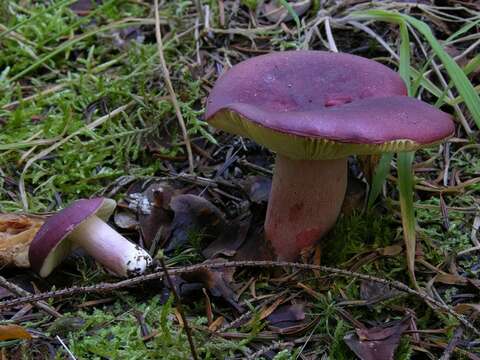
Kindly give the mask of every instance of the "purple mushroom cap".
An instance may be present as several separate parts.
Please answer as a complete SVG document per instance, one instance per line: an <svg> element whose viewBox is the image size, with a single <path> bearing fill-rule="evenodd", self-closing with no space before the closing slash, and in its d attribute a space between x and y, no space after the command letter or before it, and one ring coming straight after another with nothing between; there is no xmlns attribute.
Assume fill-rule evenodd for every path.
<svg viewBox="0 0 480 360"><path fill-rule="evenodd" d="M104 220L109 217L114 209L111 205L107 203L105 198L94 198L92 199L82 199L77 201L49 218L41 227L32 241L29 250L29 259L32 269L40 273L48 256L53 252L60 248L60 246L77 227L93 215L97 215ZM68 251L62 250L65 256L71 251L71 245L66 246Z"/></svg>
<svg viewBox="0 0 480 360"><path fill-rule="evenodd" d="M206 119L211 125L229 132L248 137L273 150L289 157L299 159L323 159L343 157L352 154L370 154L388 151L407 151L441 141L454 133L454 124L451 116L421 101L407 97L406 87L398 74L380 63L354 55L316 51L286 51L255 57L235 65L218 80L210 94L207 104Z"/></svg>

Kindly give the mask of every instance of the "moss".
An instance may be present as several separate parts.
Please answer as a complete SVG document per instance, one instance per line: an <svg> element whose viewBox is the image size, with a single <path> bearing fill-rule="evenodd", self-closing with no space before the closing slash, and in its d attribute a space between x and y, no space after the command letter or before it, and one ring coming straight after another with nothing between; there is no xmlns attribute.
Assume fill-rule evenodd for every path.
<svg viewBox="0 0 480 360"><path fill-rule="evenodd" d="M369 249L374 249L390 245L394 242L397 226L394 222L391 215L382 215L373 211L364 214L360 213L355 213L349 216L342 216L338 221L335 227L328 235L325 240L324 259L327 264L341 264L356 255Z"/></svg>
<svg viewBox="0 0 480 360"><path fill-rule="evenodd" d="M78 312L74 315L83 319L84 325L82 329L68 333L68 346L77 358L88 359L173 359L177 360L190 358L190 348L184 330L177 325L171 300L164 304L160 304L159 297L155 297L144 303L138 305L134 298L127 297L121 302L117 302L112 306L97 308L90 313L85 311ZM241 344L219 338L214 341L208 341L205 334L200 331L194 331L194 339L199 356L203 359L223 359L227 356L233 356L238 349L242 347ZM141 314L145 319L145 323L150 332L155 334L149 341L143 341L140 330L140 326L135 314ZM191 321L191 326L206 325L206 319L202 317L197 317ZM125 301L129 304L126 312ZM58 353L59 359L65 354Z"/></svg>

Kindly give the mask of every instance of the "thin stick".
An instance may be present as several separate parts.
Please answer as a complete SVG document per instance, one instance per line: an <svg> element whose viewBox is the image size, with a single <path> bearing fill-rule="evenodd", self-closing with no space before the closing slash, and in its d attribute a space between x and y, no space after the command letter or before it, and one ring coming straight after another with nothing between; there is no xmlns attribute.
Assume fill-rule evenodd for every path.
<svg viewBox="0 0 480 360"><path fill-rule="evenodd" d="M73 360L77 360L73 354L68 348L61 338L57 335L56 337L57 339L65 350L69 356L70 359Z"/></svg>
<svg viewBox="0 0 480 360"><path fill-rule="evenodd" d="M172 101L175 111L182 133L183 138L185 143L189 164L189 172L193 174L194 172L193 154L192 152L190 140L187 131L186 127L180 107L178 103L177 97L172 84L170 77L168 68L164 57L163 46L163 42L160 27L160 20L158 6L158 0L154 0L155 24L155 29L158 51L159 56L162 70L165 82Z"/></svg>
<svg viewBox="0 0 480 360"><path fill-rule="evenodd" d="M32 296L32 294L15 284L9 281L5 277L0 276L0 286L19 296L26 297ZM40 309L52 316L59 319L62 315L49 305L42 301L34 301L33 304Z"/></svg>
<svg viewBox="0 0 480 360"><path fill-rule="evenodd" d="M331 28L330 23L330 17L326 17L325 20L324 24L330 51L337 53L338 53L338 49L335 42Z"/></svg>
<svg viewBox="0 0 480 360"><path fill-rule="evenodd" d="M454 332L453 336L446 347L444 351L444 352L439 360L448 360L450 359L452 354L456 348L458 343L461 339L463 334L463 328L461 327L457 327Z"/></svg>
<svg viewBox="0 0 480 360"><path fill-rule="evenodd" d="M336 268L317 265L288 262L278 261L234 261L230 262L200 264L170 269L168 274L182 274L197 271L200 269L212 269L238 267L282 267L313 271L314 270L332 274L336 276L341 276L360 279L374 282L392 287L409 294L420 298L435 310L441 309L448 313L454 317L467 328L480 336L480 330L473 325L463 316L459 314L449 307L423 292L417 291L398 281L384 279L368 275ZM150 274L142 275L115 283L101 283L96 285L83 287L74 287L61 290L48 292L21 298L0 302L0 310L21 304L28 303L35 301L64 296L71 296L76 294L97 293L108 292L135 285L148 281L160 278L164 275L164 271L161 270Z"/></svg>
<svg viewBox="0 0 480 360"><path fill-rule="evenodd" d="M198 358L190 327L186 318L180 298L177 293L174 285L168 272L163 256L160 259L160 263L168 283L173 293L176 304L177 309L182 319L184 328L187 335L188 340L193 359L198 360Z"/></svg>
<svg viewBox="0 0 480 360"><path fill-rule="evenodd" d="M194 0L195 4L196 10L200 19L201 22L205 21L204 20L203 8L201 2L201 0Z"/></svg>

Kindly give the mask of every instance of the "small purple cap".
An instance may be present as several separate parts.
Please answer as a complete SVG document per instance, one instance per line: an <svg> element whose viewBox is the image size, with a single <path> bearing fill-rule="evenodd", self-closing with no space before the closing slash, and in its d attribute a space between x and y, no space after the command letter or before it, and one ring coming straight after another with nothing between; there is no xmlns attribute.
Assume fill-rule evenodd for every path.
<svg viewBox="0 0 480 360"><path fill-rule="evenodd" d="M44 276L48 276L42 273L45 261L52 252L61 249L59 256L63 259L63 257L67 256L71 249L71 245L66 247L68 251L65 251L65 247L60 246L77 227L93 215L98 215L103 219L109 218L114 208L108 202L106 198L94 198L92 199L82 199L76 201L68 207L62 210L48 219L39 230L31 243L29 251L29 260L32 269ZM58 259L57 262L62 261Z"/></svg>

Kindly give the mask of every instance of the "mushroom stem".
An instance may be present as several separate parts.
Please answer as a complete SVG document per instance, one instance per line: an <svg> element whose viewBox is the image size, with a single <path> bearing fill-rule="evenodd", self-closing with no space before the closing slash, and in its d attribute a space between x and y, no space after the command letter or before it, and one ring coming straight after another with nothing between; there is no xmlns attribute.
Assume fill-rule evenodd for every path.
<svg viewBox="0 0 480 360"><path fill-rule="evenodd" d="M295 260L300 254L302 250L315 244L322 236L326 234L335 223L341 209L346 190L347 178L347 158L331 160L294 160L281 155L277 154L275 169L265 225L265 235L267 240L271 245L278 259L288 261Z"/></svg>
<svg viewBox="0 0 480 360"><path fill-rule="evenodd" d="M75 245L82 248L112 273L118 276L125 277L138 273L143 273L152 260L149 254L137 245L129 241L97 216L92 216L73 231L69 236Z"/></svg>

